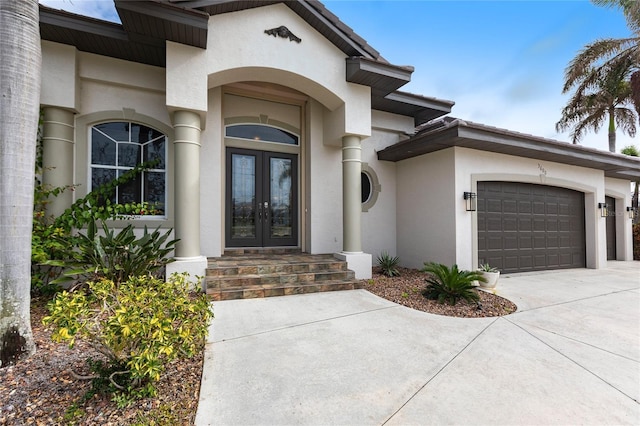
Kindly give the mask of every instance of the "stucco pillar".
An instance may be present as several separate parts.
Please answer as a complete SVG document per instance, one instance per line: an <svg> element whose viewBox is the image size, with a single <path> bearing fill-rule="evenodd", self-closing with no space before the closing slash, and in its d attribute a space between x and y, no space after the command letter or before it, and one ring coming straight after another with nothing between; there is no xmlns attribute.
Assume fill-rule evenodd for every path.
<svg viewBox="0 0 640 426"><path fill-rule="evenodd" d="M343 252L348 253L358 253L362 252L361 243L361 232L360 228L361 216L361 149L360 138L357 136L344 136L342 139L342 162L343 184Z"/></svg>
<svg viewBox="0 0 640 426"><path fill-rule="evenodd" d="M74 144L74 112L57 107L44 107L43 112L43 126L42 131L43 141L42 164L43 162L42 181L46 188L51 189L61 187L68 187L74 184L73 178ZM46 206L46 216L59 216L73 203L73 192L69 189L56 196L51 196Z"/></svg>
<svg viewBox="0 0 640 426"><path fill-rule="evenodd" d="M359 136L350 135L342 137L343 206L343 251L335 256L347 261L349 269L354 270L358 279L371 278L371 255L362 252L361 231L361 216L362 212L361 199L361 144Z"/></svg>
<svg viewBox="0 0 640 426"><path fill-rule="evenodd" d="M193 275L204 276L207 260L200 252L200 141L201 127L200 116L196 113L189 111L181 110L175 112L173 116L174 126L174 203L175 237L180 240L176 243L175 254L175 262L167 264L167 275L176 272L187 272Z"/></svg>

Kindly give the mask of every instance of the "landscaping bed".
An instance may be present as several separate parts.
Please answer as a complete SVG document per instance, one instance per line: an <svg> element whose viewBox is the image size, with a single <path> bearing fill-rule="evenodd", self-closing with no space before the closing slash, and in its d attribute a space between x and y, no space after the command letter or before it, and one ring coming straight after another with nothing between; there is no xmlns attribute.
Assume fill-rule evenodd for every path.
<svg viewBox="0 0 640 426"><path fill-rule="evenodd" d="M138 425L193 425L198 402L203 360L202 354L186 359L178 359L170 363L157 384L158 393L156 397L133 401L128 407L120 408L105 396L93 396L83 403L82 398L90 388L90 382L74 378L70 370L83 374L88 374L85 358L90 357L101 359L99 354L85 343L79 341L74 349L69 349L68 344L52 342L50 333L42 324L42 319L47 313L44 300L32 300L31 311L32 329L37 350L34 355L16 365L0 369L0 425Z"/></svg>
<svg viewBox="0 0 640 426"><path fill-rule="evenodd" d="M476 290L480 298L478 303L471 303L461 300L454 306L445 303L441 304L433 300L429 300L421 294L426 286L426 274L417 270L399 267L397 269L400 275L395 277L389 277L382 275L379 268L374 268L372 279L363 281L364 288L374 294L391 301L410 308L430 313L447 316L471 318L476 317L490 317L506 315L516 311L517 306L509 300L483 290Z"/></svg>

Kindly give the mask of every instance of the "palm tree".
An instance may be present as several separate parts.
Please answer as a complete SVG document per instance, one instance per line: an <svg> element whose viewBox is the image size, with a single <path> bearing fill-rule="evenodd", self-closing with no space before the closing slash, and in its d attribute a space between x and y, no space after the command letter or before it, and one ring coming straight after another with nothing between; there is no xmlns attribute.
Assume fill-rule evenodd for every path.
<svg viewBox="0 0 640 426"><path fill-rule="evenodd" d="M637 147L633 145L629 145L621 150L621 153L629 156L640 157L640 151ZM640 181L636 181L634 184L634 192L632 198L632 207L637 209L639 205L639 195Z"/></svg>
<svg viewBox="0 0 640 426"><path fill-rule="evenodd" d="M35 349L30 323L30 270L35 154L39 107L41 57L39 27L39 8L37 0L1 0L0 5L0 368L5 366L33 353Z"/></svg>
<svg viewBox="0 0 640 426"><path fill-rule="evenodd" d="M556 125L557 131L564 131L573 128L572 137L573 144L578 143L587 131L592 130L596 132L602 127L604 121L608 119L609 151L615 152L616 127L633 137L635 133L637 115L629 108L633 102L636 113L640 114L640 5L638 1L624 0L591 0L595 4L611 7L620 7L625 15L629 28L634 32L632 37L620 39L606 39L598 40L586 46L570 63L565 72L564 94L575 88L575 93L563 110L561 119Z"/></svg>

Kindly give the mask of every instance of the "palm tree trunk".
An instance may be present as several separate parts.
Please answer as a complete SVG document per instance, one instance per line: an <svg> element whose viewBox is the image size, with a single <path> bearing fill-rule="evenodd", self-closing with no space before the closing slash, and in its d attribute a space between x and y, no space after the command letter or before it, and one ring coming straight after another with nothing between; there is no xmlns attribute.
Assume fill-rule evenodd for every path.
<svg viewBox="0 0 640 426"><path fill-rule="evenodd" d="M39 9L37 0L1 0L0 5L0 368L13 363L35 351L30 321L30 274L35 154L39 108L41 54L39 28Z"/></svg>
<svg viewBox="0 0 640 426"><path fill-rule="evenodd" d="M616 151L616 140L615 117L615 110L612 106L609 110L609 126L608 135L609 151L615 153Z"/></svg>

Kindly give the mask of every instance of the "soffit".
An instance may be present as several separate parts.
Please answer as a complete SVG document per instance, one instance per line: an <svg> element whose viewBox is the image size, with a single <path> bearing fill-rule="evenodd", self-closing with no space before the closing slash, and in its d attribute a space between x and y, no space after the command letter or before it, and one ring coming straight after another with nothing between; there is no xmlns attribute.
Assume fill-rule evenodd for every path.
<svg viewBox="0 0 640 426"><path fill-rule="evenodd" d="M148 39L156 39L162 41L163 45L166 40L201 48L206 48L209 15L203 12L178 6L162 0L148 0L144 1L126 0L115 0L114 2L124 29L129 35L130 40L137 42L136 38L141 37L143 42Z"/></svg>
<svg viewBox="0 0 640 426"><path fill-rule="evenodd" d="M54 9L40 5L40 27L41 39L74 46L81 51L100 54L106 56L156 66L165 66L166 61L164 41L150 40L143 42L135 42L130 40L127 32L123 29L122 25Z"/></svg>
<svg viewBox="0 0 640 426"><path fill-rule="evenodd" d="M456 146L491 152L585 167L604 171L605 176L628 180L640 180L640 158L631 157L597 150L567 143L455 119L447 118L431 125L411 138L386 148L378 153L378 159L396 162Z"/></svg>
<svg viewBox="0 0 640 426"><path fill-rule="evenodd" d="M372 109L413 117L416 127L431 120L438 118L451 112L454 102L452 101L423 96L400 91L395 91L389 94L385 94L372 89Z"/></svg>

